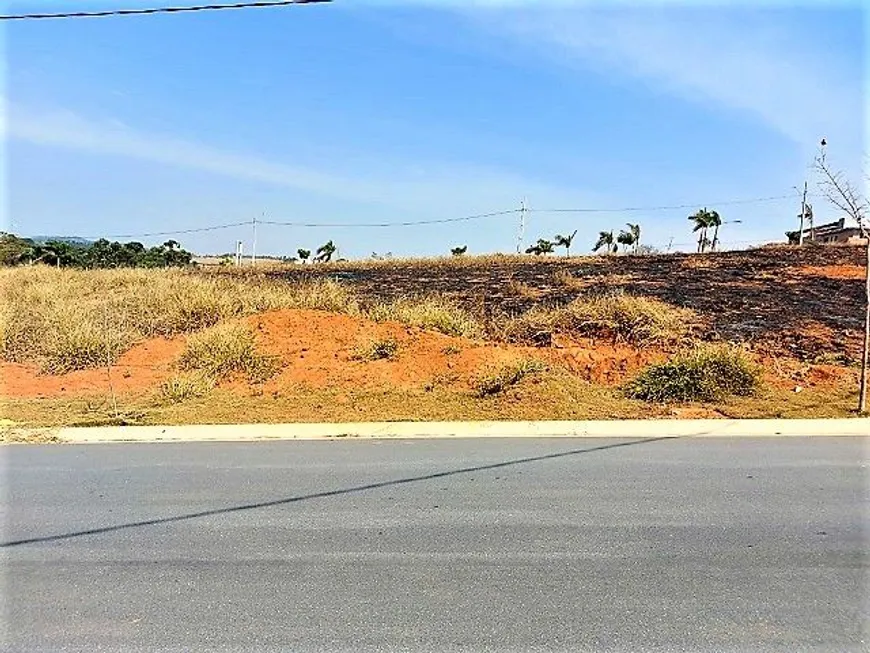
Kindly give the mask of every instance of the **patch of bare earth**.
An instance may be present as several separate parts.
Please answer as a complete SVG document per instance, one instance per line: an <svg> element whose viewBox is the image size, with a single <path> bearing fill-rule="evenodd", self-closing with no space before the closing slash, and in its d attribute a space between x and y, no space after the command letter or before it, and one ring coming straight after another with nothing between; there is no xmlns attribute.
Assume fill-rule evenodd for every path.
<svg viewBox="0 0 870 653"><path fill-rule="evenodd" d="M184 337L177 337L172 339L160 338L150 339L136 345L122 355L111 368L102 367L76 371L60 375L42 374L37 364L3 363L0 367L0 394L10 397L31 398L58 397L110 392L121 393L133 393L145 391L157 385L171 374L173 363L184 347Z"/></svg>
<svg viewBox="0 0 870 653"><path fill-rule="evenodd" d="M264 385L263 391L277 390L286 385L302 385L352 390L395 389L421 389L434 383L446 385L455 390L468 390L481 371L529 358L536 358L564 368L587 380L605 383L617 383L628 373L638 369L655 356L631 348L591 342L562 342L555 348L521 347L448 336L396 323L377 323L356 317L313 311L275 311L248 319L264 352L276 355L286 364L280 373ZM369 342L391 340L398 345L395 356L374 361L354 360L354 353Z"/></svg>
<svg viewBox="0 0 870 653"><path fill-rule="evenodd" d="M649 363L665 358L663 353L595 340L570 340L557 337L553 347L542 348L515 346L448 336L397 323L379 323L358 317L310 310L277 310L243 319L255 331L259 351L279 357L282 366L278 374L256 389L267 394L298 386L353 392L381 390L419 390L438 385L457 391L468 391L482 372L533 357L565 370L578 379L605 385L617 384ZM2 366L2 396L18 398L56 398L108 393L141 394L150 391L175 372L175 363L184 348L185 336L170 339L160 338L140 342L127 352L110 368L95 368L58 375L41 374L36 365L7 363ZM372 342L394 341L398 348L393 356L377 360L358 360L356 354ZM247 393L252 389L246 381L237 378L221 383L225 388Z"/></svg>

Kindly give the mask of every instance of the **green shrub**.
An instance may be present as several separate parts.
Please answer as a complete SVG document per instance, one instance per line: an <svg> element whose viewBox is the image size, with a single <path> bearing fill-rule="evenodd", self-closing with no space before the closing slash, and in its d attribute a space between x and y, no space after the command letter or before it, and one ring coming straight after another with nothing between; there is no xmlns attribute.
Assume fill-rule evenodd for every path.
<svg viewBox="0 0 870 653"><path fill-rule="evenodd" d="M649 366L624 387L626 395L631 398L660 402L677 401L716 401L728 396L749 396L755 393L760 385L760 370L741 349L728 346L703 346L673 357L667 362Z"/></svg>
<svg viewBox="0 0 870 653"><path fill-rule="evenodd" d="M492 371L484 373L478 377L474 385L475 395L482 398L503 392L508 388L517 384L526 376L546 370L546 365L540 361L532 359L528 359L506 364Z"/></svg>

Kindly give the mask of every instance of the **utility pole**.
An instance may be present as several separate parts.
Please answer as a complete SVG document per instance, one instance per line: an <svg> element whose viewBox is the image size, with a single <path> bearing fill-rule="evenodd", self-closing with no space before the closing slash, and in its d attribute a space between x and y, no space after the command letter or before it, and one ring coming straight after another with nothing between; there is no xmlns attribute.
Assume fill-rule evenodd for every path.
<svg viewBox="0 0 870 653"><path fill-rule="evenodd" d="M521 200L520 216L520 220L518 237L517 246L517 254L521 253L525 230L526 220L526 214L527 210L526 203L526 199Z"/></svg>
<svg viewBox="0 0 870 653"><path fill-rule="evenodd" d="M256 215L252 219L252 245L251 262L252 268L256 263L256 254L257 232L257 224Z"/></svg>
<svg viewBox="0 0 870 653"><path fill-rule="evenodd" d="M667 247L667 253L670 253L672 246L674 238L675 237L671 236Z"/></svg>
<svg viewBox="0 0 870 653"><path fill-rule="evenodd" d="M810 238L814 243L815 241L814 218L813 214L812 205L807 203L807 218L809 225L810 234Z"/></svg>
<svg viewBox="0 0 870 653"><path fill-rule="evenodd" d="M237 267L240 267L242 263L243 241L238 240L236 246L235 263Z"/></svg>
<svg viewBox="0 0 870 653"><path fill-rule="evenodd" d="M806 205L807 185L807 181L805 181L804 186L800 218L799 245L803 246L804 238L804 222L806 215Z"/></svg>

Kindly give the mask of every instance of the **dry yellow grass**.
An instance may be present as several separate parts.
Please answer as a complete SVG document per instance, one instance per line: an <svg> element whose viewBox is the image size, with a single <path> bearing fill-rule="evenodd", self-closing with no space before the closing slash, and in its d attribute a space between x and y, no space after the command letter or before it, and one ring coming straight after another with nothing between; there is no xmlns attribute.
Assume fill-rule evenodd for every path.
<svg viewBox="0 0 870 653"><path fill-rule="evenodd" d="M280 364L276 359L258 353L253 331L244 324L230 322L216 325L190 336L178 362L181 370L198 371L217 380L222 379L234 373L244 373L251 382L263 382L275 374Z"/></svg>
<svg viewBox="0 0 870 653"><path fill-rule="evenodd" d="M542 291L533 287L526 283L512 278L506 285L505 289L508 294L527 299L538 299L543 295Z"/></svg>
<svg viewBox="0 0 870 653"><path fill-rule="evenodd" d="M543 362L533 359L526 359L504 364L495 369L485 371L478 376L474 385L476 395L481 398L499 394L514 386L527 376L541 373L547 369Z"/></svg>
<svg viewBox="0 0 870 653"><path fill-rule="evenodd" d="M654 298L637 297L617 292L595 296L578 298L566 306L558 308L534 307L522 315L504 320L497 328L499 337L509 342L532 344L549 344L554 334L589 337L607 337L637 345L658 344L662 345L679 343L686 339L698 318L691 310L676 307Z"/></svg>
<svg viewBox="0 0 870 653"><path fill-rule="evenodd" d="M543 262L558 265L565 264L566 258L561 256L548 256L544 257L522 254L495 254L485 254L454 256L448 255L437 257L398 257L387 259L373 259L331 262L305 265L274 262L259 263L255 266L209 266L202 271L210 275L245 276L264 276L271 273L284 273L289 270L344 271L379 269L423 269L430 270L442 268L468 268L489 267L495 265L521 266L539 264ZM573 263L602 264L607 262L605 257L597 255L572 255L569 260Z"/></svg>
<svg viewBox="0 0 870 653"><path fill-rule="evenodd" d="M758 418L831 418L852 416L856 398L855 384L812 389L796 394L785 388L763 387L756 396L730 398L716 403L658 404L628 399L617 389L585 383L557 369L535 375L536 384L522 382L484 399L438 384L427 390L403 390L388 388L371 391L362 390L350 393L329 388L287 387L276 393L240 392L234 389L218 387L202 396L175 403L149 394L120 396L116 399L124 420L120 419L105 396L66 398L4 400L4 413L20 425L19 430L33 427L119 424L205 424L308 422L500 420L544 420L631 419L699 417Z"/></svg>
<svg viewBox="0 0 870 653"><path fill-rule="evenodd" d="M394 321L421 328L438 331L447 335L474 338L482 337L484 333L483 326L470 314L443 296L432 295L421 297L402 298L390 303L379 304L371 307L365 312L366 317L379 322Z"/></svg>
<svg viewBox="0 0 870 653"><path fill-rule="evenodd" d="M38 361L47 372L58 373L106 364L139 340L150 337L192 332L212 326L224 320L280 308L303 308L356 313L359 309L353 295L341 285L330 280L290 283L257 277L204 275L175 269L76 270L34 266L0 270L0 355L4 360L17 362Z"/></svg>
<svg viewBox="0 0 870 653"><path fill-rule="evenodd" d="M216 381L213 376L201 371L189 371L174 375L162 383L159 390L161 398L171 403L176 403L205 396L215 387Z"/></svg>

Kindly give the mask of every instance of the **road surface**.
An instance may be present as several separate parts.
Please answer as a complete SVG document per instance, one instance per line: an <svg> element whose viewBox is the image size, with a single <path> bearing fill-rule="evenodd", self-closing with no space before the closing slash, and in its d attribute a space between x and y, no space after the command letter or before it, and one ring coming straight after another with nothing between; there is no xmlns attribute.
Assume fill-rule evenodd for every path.
<svg viewBox="0 0 870 653"><path fill-rule="evenodd" d="M3 448L3 650L14 651L676 651L868 651L868 442L858 438L628 439L556 439L442 440L11 446Z"/></svg>

